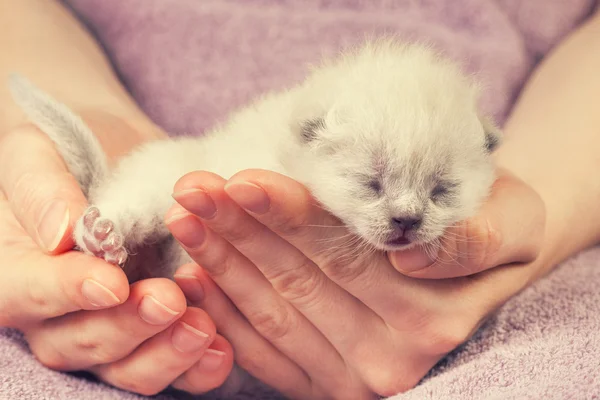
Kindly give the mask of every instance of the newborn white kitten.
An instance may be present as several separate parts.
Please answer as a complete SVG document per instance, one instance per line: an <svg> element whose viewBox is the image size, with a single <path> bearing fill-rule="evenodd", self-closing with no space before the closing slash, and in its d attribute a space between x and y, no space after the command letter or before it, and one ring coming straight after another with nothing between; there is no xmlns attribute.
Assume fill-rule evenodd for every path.
<svg viewBox="0 0 600 400"><path fill-rule="evenodd" d="M170 235L163 221L164 215L173 203L171 195L175 182L186 173L196 170L207 170L228 178L242 169L259 168L279 172L305 184L318 201L365 241L380 249L391 250L436 241L448 226L473 215L487 195L494 180L494 171L490 155L501 139L498 130L477 112L477 86L461 73L458 67L425 46L381 39L350 51L315 68L304 82L288 90L269 94L233 115L229 122L202 137L179 138L146 143L125 158L110 172L100 145L94 135L79 117L19 76L12 76L10 85L14 98L35 124L50 137L92 204L75 228L75 240L79 248L112 263L128 266L127 257L152 242L160 258L155 271L133 272L137 267L130 267L129 276L170 276L188 257Z"/></svg>

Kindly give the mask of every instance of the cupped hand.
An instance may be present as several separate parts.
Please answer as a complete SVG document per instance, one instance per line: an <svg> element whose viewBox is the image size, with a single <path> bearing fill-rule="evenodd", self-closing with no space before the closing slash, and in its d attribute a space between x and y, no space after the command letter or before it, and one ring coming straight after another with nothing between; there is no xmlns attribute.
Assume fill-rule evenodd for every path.
<svg viewBox="0 0 600 400"><path fill-rule="evenodd" d="M514 176L502 171L488 201L477 216L448 230L441 249L433 257L422 249L387 254L379 251L355 251L356 238L336 219L319 207L302 184L269 171L242 171L228 181L208 172L194 172L183 177L176 185L174 196L179 203L170 210L167 219L171 231L197 263L183 266L175 277L189 300L205 309L213 319L218 329L233 345L237 363L256 377L293 398L369 399L394 394L412 388L443 357L470 337L490 314L505 301L527 285L539 267L545 220L544 204L535 192Z"/></svg>
<svg viewBox="0 0 600 400"><path fill-rule="evenodd" d="M230 344L216 333L214 323L202 309L187 306L185 296L174 282L164 279L138 281L130 286L122 270L100 260L76 251L68 251L74 246L71 236L73 224L86 207L86 200L51 143L42 133L32 126L23 126L2 137L0 144L0 259L0 326L13 327L23 331L33 353L43 364L53 369L68 371L87 370L109 384L141 394L154 394L169 386L195 393L205 392L221 385L231 370L233 356Z"/></svg>

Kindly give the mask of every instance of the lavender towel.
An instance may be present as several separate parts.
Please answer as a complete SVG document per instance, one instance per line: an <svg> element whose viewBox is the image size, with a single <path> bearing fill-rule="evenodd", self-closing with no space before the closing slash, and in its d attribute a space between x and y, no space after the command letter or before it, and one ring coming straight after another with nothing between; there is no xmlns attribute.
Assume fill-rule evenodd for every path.
<svg viewBox="0 0 600 400"><path fill-rule="evenodd" d="M481 104L502 123L534 64L589 14L595 5L593 0L226 0L65 0L95 33L110 55L123 79L146 112L158 123L172 133L201 133L259 92L296 82L304 76L306 62L314 61L346 44L362 39L366 33L400 33L408 37L432 40L454 57L466 61L466 68L478 74L488 87ZM448 357L415 389L392 398L398 400L455 399L585 399L600 398L600 257L600 249L591 249L568 261L553 273L506 304L471 341ZM143 398L84 379L48 370L37 363L19 334L12 330L0 330L0 399L139 399ZM245 399L272 398L264 392L238 396ZM157 399L174 399L170 393Z"/></svg>

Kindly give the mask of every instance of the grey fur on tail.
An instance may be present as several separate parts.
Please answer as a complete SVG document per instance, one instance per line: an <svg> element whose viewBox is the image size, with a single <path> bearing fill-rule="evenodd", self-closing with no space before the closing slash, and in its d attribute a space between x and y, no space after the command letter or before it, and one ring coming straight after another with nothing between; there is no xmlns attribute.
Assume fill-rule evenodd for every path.
<svg viewBox="0 0 600 400"><path fill-rule="evenodd" d="M82 190L87 197L91 187L96 185L104 179L108 172L107 160L100 144L89 127L85 124L83 120L66 106L43 92L23 76L14 73L9 76L8 87L16 103L25 113L29 120L50 138L54 142L59 153L65 161L70 172L74 175Z"/></svg>

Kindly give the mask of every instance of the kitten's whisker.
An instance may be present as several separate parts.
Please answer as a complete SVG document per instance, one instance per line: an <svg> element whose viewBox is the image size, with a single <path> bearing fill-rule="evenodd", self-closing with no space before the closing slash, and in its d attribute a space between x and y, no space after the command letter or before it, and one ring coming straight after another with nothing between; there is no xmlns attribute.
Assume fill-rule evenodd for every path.
<svg viewBox="0 0 600 400"><path fill-rule="evenodd" d="M327 225L309 224L305 224L303 225L299 225L302 227L308 227L325 228L348 228L344 225Z"/></svg>

